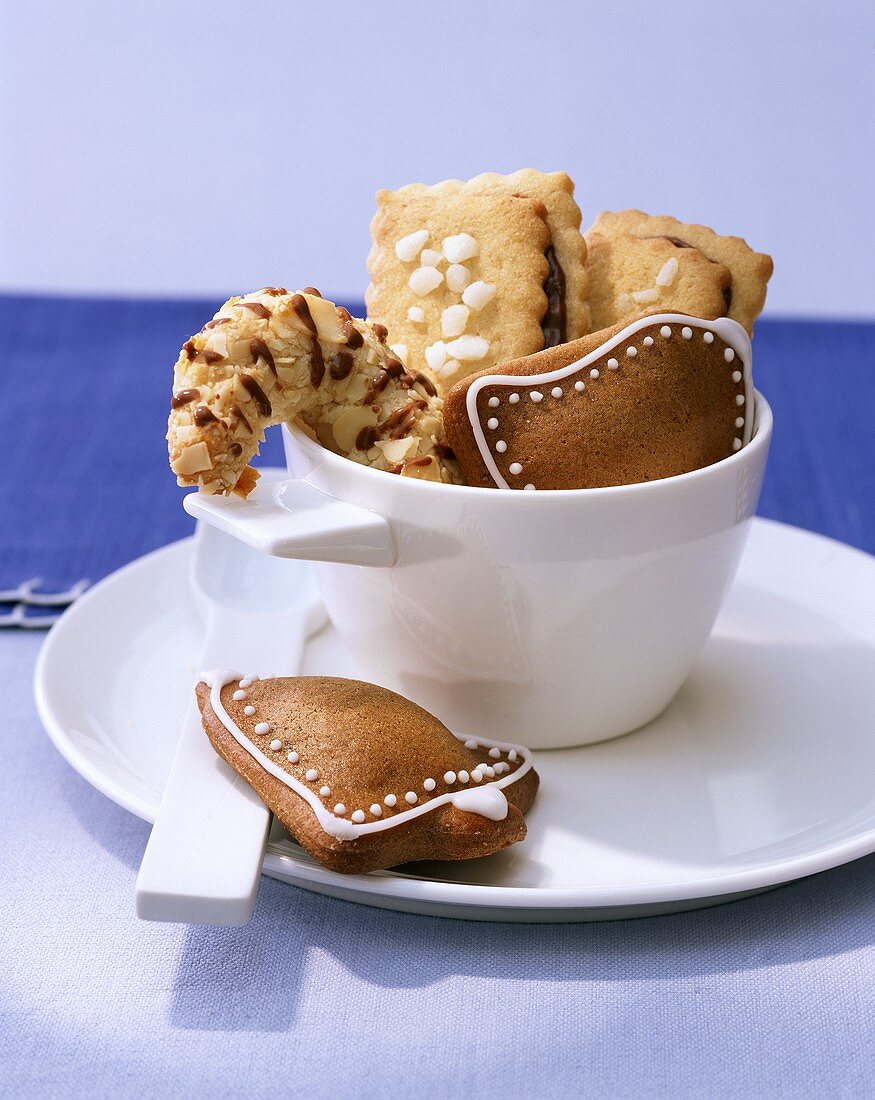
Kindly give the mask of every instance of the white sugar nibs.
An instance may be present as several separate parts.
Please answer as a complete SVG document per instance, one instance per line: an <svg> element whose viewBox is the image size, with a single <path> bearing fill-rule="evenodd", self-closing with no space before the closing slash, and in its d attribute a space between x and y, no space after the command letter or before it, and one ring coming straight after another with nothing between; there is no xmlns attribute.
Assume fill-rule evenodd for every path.
<svg viewBox="0 0 875 1100"><path fill-rule="evenodd" d="M413 805L418 801L418 797L416 793L417 792L409 791L405 793L405 800L408 804Z"/></svg>
<svg viewBox="0 0 875 1100"><path fill-rule="evenodd" d="M711 331L706 331L703 335L703 341L707 344L712 344L714 339L714 335Z"/></svg>
<svg viewBox="0 0 875 1100"><path fill-rule="evenodd" d="M735 419L735 428L743 428L745 421L743 416L740 416Z"/></svg>
<svg viewBox="0 0 875 1100"><path fill-rule="evenodd" d="M518 403L520 399L519 393L514 392L509 395L508 400L509 404L513 405Z"/></svg>
<svg viewBox="0 0 875 1100"><path fill-rule="evenodd" d="M461 361L475 361L483 359L489 351L489 342L480 336L465 335L457 338L447 345L448 354Z"/></svg>
<svg viewBox="0 0 875 1100"><path fill-rule="evenodd" d="M734 383L740 382L742 378L742 372L737 370L732 372L731 378Z"/></svg>
<svg viewBox="0 0 875 1100"><path fill-rule="evenodd" d="M346 812L346 808L345 804L341 803L337 803L333 808L334 814L338 816L343 816Z"/></svg>
<svg viewBox="0 0 875 1100"><path fill-rule="evenodd" d="M416 259L429 237L428 229L422 229L411 233L397 241L395 245L395 251L397 258L403 262L408 263Z"/></svg>
<svg viewBox="0 0 875 1100"><path fill-rule="evenodd" d="M436 785L436 781L432 778L426 778L423 783L423 787L425 791L430 792L434 791Z"/></svg>
<svg viewBox="0 0 875 1100"><path fill-rule="evenodd" d="M732 448L733 446L733 451L736 451L740 449L742 445L741 439L736 437L733 440Z"/></svg>
<svg viewBox="0 0 875 1100"><path fill-rule="evenodd" d="M634 358L637 354L637 348L633 346L629 346L626 350L626 356L630 358Z"/></svg>
<svg viewBox="0 0 875 1100"><path fill-rule="evenodd" d="M691 340L693 333L691 328L687 326L684 326L681 331L682 337L686 340Z"/></svg>
<svg viewBox="0 0 875 1100"><path fill-rule="evenodd" d="M382 816L382 807L377 803L375 803L370 806L369 811L374 817L378 817Z"/></svg>
<svg viewBox="0 0 875 1100"><path fill-rule="evenodd" d="M659 295L659 291L653 288L650 288L632 292L631 296L635 302L641 304L654 302L658 300Z"/></svg>
<svg viewBox="0 0 875 1100"><path fill-rule="evenodd" d="M418 268L412 272L408 280L408 287L419 296L424 296L430 293L443 282L443 274L434 267Z"/></svg>
<svg viewBox="0 0 875 1100"><path fill-rule="evenodd" d="M312 782L316 781L319 777L319 772L315 769L311 768L306 771L305 777L308 781Z"/></svg>
<svg viewBox="0 0 875 1100"><path fill-rule="evenodd" d="M574 385L574 388L576 392L580 393L584 392L585 388L585 383L581 380L577 380Z"/></svg>
<svg viewBox="0 0 875 1100"><path fill-rule="evenodd" d="M464 331L467 325L470 312L466 305L457 304L445 308L441 314L441 325L442 335L447 338L460 336Z"/></svg>
<svg viewBox="0 0 875 1100"><path fill-rule="evenodd" d="M442 243L443 253L450 264L457 264L477 256L479 252L479 247L476 240L467 233L462 233L445 238Z"/></svg>
<svg viewBox="0 0 875 1100"><path fill-rule="evenodd" d="M325 785L321 787L319 792L320 796L326 798L330 796L331 790L329 786Z"/></svg>
<svg viewBox="0 0 875 1100"><path fill-rule="evenodd" d="M499 759L501 754L499 747L493 747L489 749L488 755L493 759Z"/></svg>
<svg viewBox="0 0 875 1100"><path fill-rule="evenodd" d="M397 796L393 794L389 794L384 797L384 803L391 808L395 807L397 803Z"/></svg>
<svg viewBox="0 0 875 1100"><path fill-rule="evenodd" d="M254 727L254 732L259 735L263 735L269 733L271 729L270 723L266 722L259 722Z"/></svg>
<svg viewBox="0 0 875 1100"><path fill-rule="evenodd" d="M365 814L363 810L357 809L351 816L351 820L355 823L359 824L365 822Z"/></svg>
<svg viewBox="0 0 875 1100"><path fill-rule="evenodd" d="M531 483L529 483L524 486L524 491L534 491L536 490L536 486Z"/></svg>
<svg viewBox="0 0 875 1100"><path fill-rule="evenodd" d="M235 701L240 701L246 698L246 691L237 689L233 693L231 698Z"/></svg>
<svg viewBox="0 0 875 1100"><path fill-rule="evenodd" d="M490 417L487 421L487 429L493 430L497 429L499 425L498 419L494 417Z"/></svg>
<svg viewBox="0 0 875 1100"><path fill-rule="evenodd" d="M523 467L519 462L514 462L510 464L509 469L510 474L516 476L522 473Z"/></svg>
<svg viewBox="0 0 875 1100"><path fill-rule="evenodd" d="M491 396L488 400L487 404L489 408L495 408L499 407L500 403L500 399L496 396Z"/></svg>
<svg viewBox="0 0 875 1100"><path fill-rule="evenodd" d="M442 341L437 341L425 347L424 355L429 368L433 371L438 371L445 364L447 356L446 344Z"/></svg>
<svg viewBox="0 0 875 1100"><path fill-rule="evenodd" d="M677 274L679 264L677 258L673 257L665 262L654 280L655 286L660 287L670 286L673 282Z"/></svg>
<svg viewBox="0 0 875 1100"><path fill-rule="evenodd" d="M723 355L726 362L732 362L735 357L735 351L731 347L727 347L724 351Z"/></svg>
<svg viewBox="0 0 875 1100"><path fill-rule="evenodd" d="M612 357L608 359L607 364L608 369L613 370L618 369L619 365L618 360Z"/></svg>
<svg viewBox="0 0 875 1100"><path fill-rule="evenodd" d="M255 707L251 705L244 706L244 714L250 717L255 714Z"/></svg>
<svg viewBox="0 0 875 1100"><path fill-rule="evenodd" d="M408 345L400 343L396 344L390 345L390 349L405 365L408 355Z"/></svg>
<svg viewBox="0 0 875 1100"><path fill-rule="evenodd" d="M458 772L458 781L461 783L467 783L470 777L468 771L463 769Z"/></svg>
<svg viewBox="0 0 875 1100"><path fill-rule="evenodd" d="M447 269L445 278L447 287L451 292L460 293L468 286L471 280L471 275L468 269L460 264L451 264ZM470 306L470 302L465 303Z"/></svg>
<svg viewBox="0 0 875 1100"><path fill-rule="evenodd" d="M421 306L412 306L408 308L407 315L408 320L415 324L425 324L425 313Z"/></svg>
<svg viewBox="0 0 875 1100"><path fill-rule="evenodd" d="M443 258L441 251L432 249L424 249L420 255L420 266L425 267L436 267L442 262Z"/></svg>
<svg viewBox="0 0 875 1100"><path fill-rule="evenodd" d="M498 440L495 444L495 450L499 453L505 453L507 449L507 445L506 441L502 440Z"/></svg>
<svg viewBox="0 0 875 1100"><path fill-rule="evenodd" d="M551 390L551 394L553 398L557 399L563 397L563 391L561 387L557 386Z"/></svg>
<svg viewBox="0 0 875 1100"><path fill-rule="evenodd" d="M667 325L663 325L660 329L660 335L668 339L671 335L671 328Z"/></svg>
<svg viewBox="0 0 875 1100"><path fill-rule="evenodd" d="M275 738L270 742L269 746L271 750L276 752L282 750L282 740Z"/></svg>
<svg viewBox="0 0 875 1100"><path fill-rule="evenodd" d="M297 763L299 760L299 754L293 750L288 752L287 756L287 760L292 763Z"/></svg>
<svg viewBox="0 0 875 1100"><path fill-rule="evenodd" d="M496 286L485 282L479 279L466 288L462 296L463 302L473 310L478 311L485 307L495 296L496 292Z"/></svg>
<svg viewBox="0 0 875 1100"><path fill-rule="evenodd" d="M538 403L542 401L544 396L540 391L534 390L529 393L530 400L534 403Z"/></svg>
<svg viewBox="0 0 875 1100"><path fill-rule="evenodd" d="M590 379L597 379L600 377L600 373L598 369L594 368L589 371Z"/></svg>
<svg viewBox="0 0 875 1100"><path fill-rule="evenodd" d="M652 336L646 336L642 342L645 347L652 347L654 342ZM609 364L610 367L610 361Z"/></svg>
<svg viewBox="0 0 875 1100"><path fill-rule="evenodd" d="M448 785L453 785L456 781L456 773L453 771L447 771L443 776L444 782Z"/></svg>
<svg viewBox="0 0 875 1100"><path fill-rule="evenodd" d="M735 399L736 406L742 406L745 402L745 398L743 394L738 394Z"/></svg>

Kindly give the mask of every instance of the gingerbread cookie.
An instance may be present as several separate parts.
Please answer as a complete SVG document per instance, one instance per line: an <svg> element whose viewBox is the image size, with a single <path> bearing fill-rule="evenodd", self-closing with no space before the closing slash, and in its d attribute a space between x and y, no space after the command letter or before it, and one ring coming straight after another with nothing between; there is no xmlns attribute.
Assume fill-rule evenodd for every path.
<svg viewBox="0 0 875 1100"><path fill-rule="evenodd" d="M265 679L222 670L206 675L196 689L204 728L217 753L254 788L287 829L314 858L336 872L360 873L420 860L466 859L493 853L525 838L524 812L531 806L539 782L528 750L520 746L471 738L462 742L430 714L403 697L373 684L330 677L301 677Z"/></svg>
<svg viewBox="0 0 875 1100"><path fill-rule="evenodd" d="M751 334L754 321L763 308L767 284L773 269L771 257L753 251L741 238L720 236L706 226L683 223L670 216L652 216L636 210L601 213L587 233L590 305L593 328L601 328L661 309L687 313L708 319L726 315L742 324Z"/></svg>
<svg viewBox="0 0 875 1100"><path fill-rule="evenodd" d="M171 466L180 485L195 485L207 492L249 494L258 476L249 465L269 425L300 419L327 448L372 467L421 479L450 482L458 481L458 470L442 439L442 402L431 379L424 372L407 369L385 344L386 330L351 317L347 311L322 298L312 287L298 294L279 288L266 288L256 293L230 299L201 331L185 343L176 364L167 439Z"/></svg>
<svg viewBox="0 0 875 1100"><path fill-rule="evenodd" d="M565 173L544 174L526 170L510 176L482 175L466 183L453 179L433 186L413 184L394 192L378 192L378 211L372 223L373 247L367 264L372 279L366 295L369 317L387 326L394 349L410 368L431 368L442 392L470 372L559 343L587 330L585 243L579 231L580 214L573 198L573 185Z"/></svg>
<svg viewBox="0 0 875 1100"><path fill-rule="evenodd" d="M502 366L499 372L482 372L456 385L446 399L444 411L446 433L468 484L513 489L567 489L629 484L669 477L712 464L742 448L751 438L754 412L750 342L741 324L725 318L706 320L679 314L656 314Z"/></svg>

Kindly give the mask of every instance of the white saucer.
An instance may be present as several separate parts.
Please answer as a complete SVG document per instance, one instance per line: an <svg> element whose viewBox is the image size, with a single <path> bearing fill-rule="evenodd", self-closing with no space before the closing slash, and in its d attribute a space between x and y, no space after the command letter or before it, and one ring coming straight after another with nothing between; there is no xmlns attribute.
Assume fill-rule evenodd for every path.
<svg viewBox="0 0 875 1100"><path fill-rule="evenodd" d="M535 755L542 782L525 843L486 859L361 876L340 876L320 868L276 827L264 866L267 875L348 900L400 910L477 919L543 921L609 919L680 910L724 901L830 868L875 851L875 559L833 541L761 519L755 523L740 573L694 674L665 714L645 729L609 743ZM195 674L202 633L187 585L189 539L146 556L104 580L68 611L47 638L36 672L36 699L43 722L61 753L95 787L140 817L153 821ZM329 626L306 649L303 672L355 676L357 671Z"/></svg>

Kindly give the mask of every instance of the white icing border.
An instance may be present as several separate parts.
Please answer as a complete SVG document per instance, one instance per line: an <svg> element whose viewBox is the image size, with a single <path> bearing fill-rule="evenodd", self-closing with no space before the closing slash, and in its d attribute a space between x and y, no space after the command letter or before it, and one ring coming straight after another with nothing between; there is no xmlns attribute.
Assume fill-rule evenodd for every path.
<svg viewBox="0 0 875 1100"><path fill-rule="evenodd" d="M500 794L504 802L504 811L500 817L495 817L497 799L495 793L517 781L533 767L532 753L525 746L477 737L478 746L499 748L508 751L515 750L522 759L520 767L502 779L485 781L474 787L465 787L438 796L386 819L362 823L355 823L332 813L326 809L316 794L263 753L230 718L221 701L221 689L241 677L240 673L225 668L201 673L200 680L209 686L211 706L225 728L246 751L267 771L303 798L313 810L322 829L337 840L350 840L375 832L380 832L419 816L445 804L452 803L465 812L476 813L493 820L503 820L507 814L506 795ZM486 792L482 797L482 805L477 808L477 793Z"/></svg>
<svg viewBox="0 0 875 1100"><path fill-rule="evenodd" d="M742 447L748 444L752 436L754 411L753 388L751 368L752 352L750 339L745 329L738 322L726 317L708 320L677 313L654 314L637 320L583 358L557 370L535 375L486 375L477 379L470 385L466 397L466 410L481 457L496 485L503 489L511 489L495 462L484 434L477 411L477 399L483 387L499 385L521 389L533 386L546 386L584 370L591 364L645 328L667 324L694 327L716 333L730 347L742 361L744 393L744 423L742 438Z"/></svg>

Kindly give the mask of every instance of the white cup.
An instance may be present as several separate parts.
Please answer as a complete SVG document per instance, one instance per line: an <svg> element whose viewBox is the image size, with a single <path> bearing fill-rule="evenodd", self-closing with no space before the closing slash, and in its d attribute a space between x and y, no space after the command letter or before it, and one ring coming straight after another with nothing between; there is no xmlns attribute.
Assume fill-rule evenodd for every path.
<svg viewBox="0 0 875 1100"><path fill-rule="evenodd" d="M270 554L313 560L326 608L341 639L352 652L363 675L418 702L458 733L519 742L538 749L590 744L634 730L658 716L681 687L708 636L736 570L756 508L772 432L772 413L765 399L757 393L754 435L749 444L726 459L689 473L647 483L595 489L525 492L444 485L388 475L332 454L294 427L284 429L287 461L292 478L244 501L193 494L184 499L191 514Z"/></svg>

